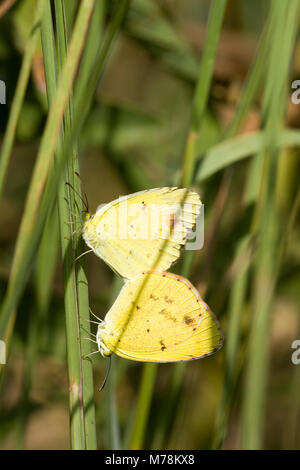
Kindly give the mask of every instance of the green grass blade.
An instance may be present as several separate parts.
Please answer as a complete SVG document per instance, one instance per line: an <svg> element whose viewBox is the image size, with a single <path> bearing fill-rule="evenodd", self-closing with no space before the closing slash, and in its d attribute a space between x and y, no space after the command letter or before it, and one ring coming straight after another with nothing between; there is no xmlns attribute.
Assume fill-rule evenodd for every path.
<svg viewBox="0 0 300 470"><path fill-rule="evenodd" d="M255 265L255 275L253 288L252 321L250 336L247 374L244 393L242 446L247 449L257 449L262 447L266 399L266 389L268 373L269 352L268 344L270 325L270 312L276 279L274 275L275 271L276 248L278 237L274 181L276 177L278 161L278 155L276 147L276 140L283 115L285 98L284 90L288 74L288 66L294 44L299 7L298 0L284 4L277 0L273 0L272 5L275 17L272 35L273 37L263 105L263 124L266 130L266 139L268 143L268 151L264 159L263 182L259 198L258 229L258 246ZM282 64L278 74L278 63ZM273 79L276 72L276 80Z"/></svg>
<svg viewBox="0 0 300 470"><path fill-rule="evenodd" d="M226 0L221 0L217 1L213 1L211 5L207 29L207 33L201 61L200 71L196 85L192 109L191 124L185 147L181 185L183 187L190 187L194 176L194 170L196 158L195 147L195 143L198 136L199 129L206 110L209 94L213 72L215 58L227 2Z"/></svg>
<svg viewBox="0 0 300 470"><path fill-rule="evenodd" d="M268 19L263 32L261 36L256 55L254 61L244 85L242 93L240 98L233 118L226 132L227 138L232 137L238 132L256 96L262 82L265 69L265 64L267 59L267 55L270 39L270 35L273 17L271 15Z"/></svg>
<svg viewBox="0 0 300 470"><path fill-rule="evenodd" d="M214 64L222 26L226 8L227 0L219 2L215 1L211 4L205 42L200 66L200 70L193 99L191 122L185 145L182 168L181 186L186 187L190 187L195 177L196 148L195 146L206 110L213 76ZM184 374L185 365L179 364L175 364L171 381L173 384L172 391L173 403L178 396ZM186 252L183 260L182 275L188 277L192 266L193 256L193 251ZM169 420L167 415L164 426L164 433L161 433L161 444L164 440L164 435L167 429ZM171 402L166 405L169 417L171 413Z"/></svg>
<svg viewBox="0 0 300 470"><path fill-rule="evenodd" d="M89 311L86 279L79 265L75 264L74 260L78 253L76 236L71 233L78 228L71 214L75 209L78 197L73 191L67 192L63 180L59 187L58 204L59 210L64 279L66 322L67 348L69 379L70 429L72 449L97 448L93 396L93 384L91 362L81 360L82 353L86 354L90 352L90 348L87 344L83 353L80 342L80 314L84 308L86 320L89 318ZM45 69L49 74L46 79L49 102L51 107L51 97L55 97L56 85L56 79L54 41L50 4L48 3L42 30L44 51ZM59 77L67 58L67 36L64 6L61 2L55 2L55 13L57 37L57 65ZM71 100L66 109L64 119L64 135L70 135L72 122ZM71 168L66 171L70 174L66 177L74 183L74 166L77 156L74 148L71 163ZM56 160L60 161L62 157L62 141L61 139L56 155ZM88 322L85 328L89 329ZM83 282L83 287L78 283ZM82 308L80 313L80 304Z"/></svg>
<svg viewBox="0 0 300 470"><path fill-rule="evenodd" d="M29 271L28 267L32 253L34 237L39 237L35 226L42 197L47 180L48 173L53 159L53 155L58 141L61 124L64 112L67 105L84 42L85 36L94 2L89 0L82 5L75 27L66 63L51 107L42 139L30 186L27 197L24 211L16 245L8 288L2 305L0 325L0 337L4 333L7 323L21 293L24 285L24 279L27 279Z"/></svg>
<svg viewBox="0 0 300 470"><path fill-rule="evenodd" d="M107 389L106 391L108 407L108 411L109 425L108 423L110 443L108 448L114 450L121 450L122 448L120 432L119 420L117 404L116 399L116 395L117 377L118 359L114 354L111 358L111 367L110 376L108 380Z"/></svg>
<svg viewBox="0 0 300 470"><path fill-rule="evenodd" d="M197 174L197 181L201 182L230 165L266 149L268 145L268 143L265 137L265 132L261 130L238 136L228 139L210 148L203 159L203 162ZM285 129L278 132L276 143L276 145L279 149L287 147L296 147L300 146L300 132L295 129Z"/></svg>
<svg viewBox="0 0 300 470"><path fill-rule="evenodd" d="M86 44L81 61L75 85L74 95L82 96L85 92L89 85L89 81L91 73L93 69L99 47L100 42L103 34L106 5L104 0L96 2L87 38Z"/></svg>
<svg viewBox="0 0 300 470"><path fill-rule="evenodd" d="M207 34L202 57L201 68L195 90L193 101L193 105L190 130L188 134L184 155L181 187L190 187L193 179L196 155L195 150L195 143L202 120L206 109L212 77L214 60L218 43L227 1L225 0L220 1L214 1L211 6L207 29ZM139 391L137 410L131 439L130 448L142 448L150 405L152 397L152 390L154 386L157 369L157 364L145 364ZM174 374L178 375L175 369Z"/></svg>
<svg viewBox="0 0 300 470"><path fill-rule="evenodd" d="M2 194L7 170L9 163L18 121L22 107L25 93L30 75L33 56L36 48L39 30L39 24L41 20L44 4L43 6L43 1L38 1L31 32L27 40L24 54L16 88L11 108L7 125L2 144L0 158L0 198Z"/></svg>
<svg viewBox="0 0 300 470"><path fill-rule="evenodd" d="M130 0L120 0L117 7L114 15L110 23L101 47L98 50L95 61L95 65L89 79L89 87L86 89L80 88L78 89L74 99L74 113L76 117L81 116L81 121L84 121L88 110L89 110L94 92L103 74L105 65L117 34L127 12Z"/></svg>
<svg viewBox="0 0 300 470"><path fill-rule="evenodd" d="M81 215L82 205L80 197L80 184L76 182L75 171L79 172L78 153L74 144L72 159L67 166L67 178L77 190L78 196L74 191L66 190L64 182L62 180L59 190L58 202L60 218L63 265L65 289L65 301L67 333L67 344L71 345L68 351L69 377L70 388L74 378L73 370L76 370L76 375L79 379L78 385L82 392L82 408L81 413L83 417L82 425L85 444L85 449L97 449L95 418L93 375L92 362L81 358L91 352L90 344L80 339L81 335L80 325L83 325L85 333L89 336L90 331L89 316L89 306L87 281L81 262L76 264L75 259L82 251L81 246L82 242L74 232L81 229L72 214L78 207ZM64 4L59 1L55 1L55 12L57 35L57 44L59 71L63 68L67 55L67 41L68 36L66 26L68 15L68 10L65 11ZM72 136L72 100L66 110L64 121L64 137ZM70 416L74 411L72 400L70 400ZM71 338L71 332L77 329L77 335ZM77 355L73 355L77 345ZM75 435L76 429L70 434ZM73 448L77 444L73 441ZM76 310L77 316L73 315ZM71 428L73 423L71 418Z"/></svg>
<svg viewBox="0 0 300 470"><path fill-rule="evenodd" d="M30 246L32 242L31 236L35 229L34 222L36 218L40 200L46 179L54 149L58 138L60 125L64 110L68 100L80 55L84 42L84 33L87 28L90 15L93 7L93 3L87 2L82 8L81 14L76 25L67 65L64 70L64 73L52 108L50 112L35 169L20 230L11 273L8 290L4 301L1 318L1 337L5 329L9 320L13 312L13 309L22 290L20 283L21 277L24 286L24 278L26 279L28 275L28 266ZM52 145L48 145L51 140Z"/></svg>
<svg viewBox="0 0 300 470"><path fill-rule="evenodd" d="M20 449L24 448L28 419L30 415L30 396L40 344L40 333L43 323L47 321L46 315L49 305L51 293L53 277L57 261L58 245L58 223L56 209L50 213L46 223L39 250L35 267L34 278L35 295L33 304L31 309L27 331L27 337L25 355L25 365L23 379L21 406L19 417L17 421L16 432L16 448Z"/></svg>
<svg viewBox="0 0 300 470"><path fill-rule="evenodd" d="M175 365L172 371L170 382L168 387L167 396L161 408L160 425L156 431L153 444L153 449L164 449L168 438L168 430L170 429L174 419L174 411L176 408L180 399L180 393L182 389L184 377L185 369L185 364L182 362Z"/></svg>
<svg viewBox="0 0 300 470"><path fill-rule="evenodd" d="M9 287L3 302L0 319L0 335L3 335L10 316L19 299L25 284L45 220L51 206L54 202L58 180L56 176L50 175L44 195L40 202L40 196L46 181L39 179L40 168L43 176L46 174L45 167L49 168L49 162L52 158L58 137L60 127L56 122L56 116L62 119L63 110L66 105L67 97L70 90L66 89L64 81L68 79L66 78L60 81L52 107L43 137L38 160L34 173L33 181L38 190L36 200L34 196L35 191L31 189L26 204L26 213L23 217L14 258ZM68 150L73 146L73 138L79 134L91 104L93 96L104 68L110 50L127 10L129 0L121 0L115 15L110 23L104 43L97 56L97 60L88 89L78 101L78 112L75 116L73 127L73 137L65 141L63 154L64 156L57 171L59 175L68 156ZM67 76L67 69L74 70L73 58L74 48L80 56L80 51L77 46L77 41L85 38L78 26L72 47L68 55L69 59L64 69ZM52 143L47 147L47 141ZM52 136L55 142L51 141Z"/></svg>
<svg viewBox="0 0 300 470"><path fill-rule="evenodd" d="M163 64L168 68L170 72L192 82L196 80L198 76L198 61L196 55L188 42L183 39L167 16L168 15L164 15L163 8L158 4L150 0L132 0L131 7L127 16L125 25L125 29L128 34L137 41L140 41L144 48L149 48L152 54L156 55Z"/></svg>
<svg viewBox="0 0 300 470"><path fill-rule="evenodd" d="M80 242L72 232L78 228L71 214L75 211L77 207L81 208L81 202L78 196L72 191L67 191L63 181L60 186L58 199L59 207L64 276L65 282L65 300L67 335L70 391L74 388L82 391L82 400L81 409L77 410L79 399L74 404L72 393L70 395L70 407L71 425L72 447L76 448L78 444L75 438L80 432L86 449L97 449L95 421L95 413L93 395L94 391L91 360L82 360L82 356L91 352L89 344L79 340L81 336L80 325L82 324L87 332L89 331L89 310L87 282L81 263L75 263L75 258L80 251ZM60 2L55 2L55 12L57 32L57 45L59 69L63 67L67 54L67 36L65 16L64 5ZM73 153L72 164L68 170L68 180L76 187L74 171L78 171L77 153L75 147ZM64 126L66 137L72 133L72 110L70 104L66 111ZM53 84L49 83L49 88L53 88ZM60 144L59 153L61 152L62 146ZM46 28L45 35L50 30ZM58 153L58 160L62 157ZM52 74L54 67L52 63ZM68 202L66 207L66 197ZM69 249L72 244L73 249ZM76 331L76 335L72 335Z"/></svg>
<svg viewBox="0 0 300 470"><path fill-rule="evenodd" d="M106 387L106 399L108 411L107 415L108 421L107 427L109 428L109 438L108 447L109 449L118 450L122 449L121 436L116 395L116 390L118 379L118 372L120 369L120 358L113 355L111 358L111 367L110 374ZM118 296L119 292L123 285L123 279L116 275L115 274L112 286L110 290L109 300L109 304L112 305Z"/></svg>
<svg viewBox="0 0 300 470"><path fill-rule="evenodd" d="M139 391L138 399L136 409L136 416L134 422L133 429L129 445L129 449L134 450L138 450L143 448L146 427L149 414L151 401L157 373L158 364L147 363L143 366L142 375Z"/></svg>
<svg viewBox="0 0 300 470"><path fill-rule="evenodd" d="M9 348L9 340L13 331L15 319L15 308L23 291L33 260L47 215L55 199L56 191L59 179L51 173L41 203L39 198L44 186L43 179L40 180L39 191L34 205L36 210L30 211L30 205L27 198L27 210L24 215L22 225L17 244L18 248L14 258L14 267L10 277L9 286L2 307L0 321L0 334L7 344L7 352ZM89 83L88 89L82 95L78 101L79 105L79 112L73 125L73 136L65 141L62 160L57 167L57 173L60 174L68 157L68 151L73 145L74 136L78 135L92 103L93 96L104 68L110 50L127 10L129 0L122 0L118 5L116 12L109 25L105 39L98 52L96 62L92 74L93 81ZM50 167L49 161L53 156L54 149L58 140L59 126L54 126L57 114L61 118L68 99L67 97L70 91L64 82L60 80L58 89L60 93L59 98L57 91L51 103L56 103L57 107L52 104L52 110L50 114L42 142L44 151L39 153L38 163L43 167L43 175L46 175L45 166ZM85 36L77 23L77 27L73 33L67 61L64 71L68 69L73 72L77 67L70 53L78 52L75 60L79 59ZM47 143L52 136L56 141L47 149ZM83 9L90 8L90 13L92 9L90 2L84 2ZM30 191L31 203L35 191ZM35 175L38 176L39 172L35 168ZM86 27L89 19L86 17ZM5 368L1 366L1 372ZM78 396L79 390L75 390ZM37 177L35 183L37 184Z"/></svg>
<svg viewBox="0 0 300 470"><path fill-rule="evenodd" d="M229 306L229 324L226 332L225 353L225 368L222 396L216 421L216 427L214 439L211 447L217 449L221 447L226 435L231 404L237 377L237 366L238 354L240 343L242 317L247 287L248 283L250 259L249 246L250 238L248 234L241 239L237 246L235 261L240 265L234 280L230 291Z"/></svg>

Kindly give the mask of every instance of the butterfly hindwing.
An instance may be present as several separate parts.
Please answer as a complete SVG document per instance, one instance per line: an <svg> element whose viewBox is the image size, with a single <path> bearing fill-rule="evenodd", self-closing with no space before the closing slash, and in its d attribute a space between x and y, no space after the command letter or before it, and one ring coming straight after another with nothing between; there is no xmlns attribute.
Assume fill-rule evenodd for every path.
<svg viewBox="0 0 300 470"><path fill-rule="evenodd" d="M222 346L222 334L218 323L211 312L194 287L185 279L170 273L150 272L144 272L126 283L114 304L106 316L104 325L100 329L100 337L106 348L120 356L137 361L152 362L167 362L182 361L200 358L214 353Z"/></svg>

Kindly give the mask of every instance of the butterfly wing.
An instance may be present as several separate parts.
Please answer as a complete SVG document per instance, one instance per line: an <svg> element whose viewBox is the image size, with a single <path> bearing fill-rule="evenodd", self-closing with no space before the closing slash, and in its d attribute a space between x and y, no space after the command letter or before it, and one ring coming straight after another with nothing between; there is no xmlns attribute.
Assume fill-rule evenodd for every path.
<svg viewBox="0 0 300 470"><path fill-rule="evenodd" d="M200 211L201 202L198 194L185 189L171 188L167 187L144 191L120 198L98 209L95 215L84 224L83 236L86 242L98 256L102 258L112 269L126 279L131 279L144 270L156 269L162 271L168 269L172 263L176 261L180 254L180 249L184 245L189 234L193 229Z"/></svg>
<svg viewBox="0 0 300 470"><path fill-rule="evenodd" d="M151 272L143 273L125 284L116 301L106 316L105 321L100 334L102 343L111 351L122 357L133 360L147 362L168 362L183 361L201 358L213 354L222 346L223 337L218 323L193 286L184 278L168 273Z"/></svg>

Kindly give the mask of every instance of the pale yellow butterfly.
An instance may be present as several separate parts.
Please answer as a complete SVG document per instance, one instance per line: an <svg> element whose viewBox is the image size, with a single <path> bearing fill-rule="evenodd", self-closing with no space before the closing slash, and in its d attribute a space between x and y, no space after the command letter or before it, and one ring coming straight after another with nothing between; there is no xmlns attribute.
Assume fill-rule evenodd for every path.
<svg viewBox="0 0 300 470"><path fill-rule="evenodd" d="M136 361L151 362L166 362L185 361L202 358L211 355L221 348L223 341L223 336L219 324L207 305L201 298L197 291L187 279L168 272L149 271L141 273L131 280L126 282L114 304L98 327L96 338L99 350L104 357L110 356L113 352L119 356Z"/></svg>
<svg viewBox="0 0 300 470"><path fill-rule="evenodd" d="M165 187L143 191L118 198L110 203L98 208L94 215L88 215L83 227L83 237L88 246L116 272L126 279L131 279L144 270L155 269L161 271L167 270L179 257L181 248L192 231L200 212L201 204L199 195L195 192L184 189Z"/></svg>

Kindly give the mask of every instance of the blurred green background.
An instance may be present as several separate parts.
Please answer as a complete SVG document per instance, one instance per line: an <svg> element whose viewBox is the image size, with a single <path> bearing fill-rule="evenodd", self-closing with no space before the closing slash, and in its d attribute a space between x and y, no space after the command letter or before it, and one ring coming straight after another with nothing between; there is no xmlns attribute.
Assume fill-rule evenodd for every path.
<svg viewBox="0 0 300 470"><path fill-rule="evenodd" d="M106 371L106 361L97 355L93 355L94 391L98 448L226 449L255 448L300 449L300 367L291 363L292 341L300 339L299 324L300 276L299 197L299 125L300 107L291 101L291 82L300 76L299 7L297 0L291 0L283 7L278 0L227 0L217 44L216 54L212 56L213 72L200 118L195 145L192 187L198 191L205 206L205 246L190 257L186 254L173 268L174 272L185 274L197 288L221 323L225 338L224 348L212 357L183 365L164 364L148 369L139 363L114 358L110 378L103 392L97 393ZM124 194L155 187L180 185L193 109L199 102L195 97L195 87L203 73L201 62L208 39L206 34L212 2L204 0L131 0L108 58L91 107L78 138L79 164L82 183L92 212L101 204ZM7 365L2 367L0 397L0 448L63 449L70 447L64 292L57 212L55 208L45 248L46 263L42 264L39 247L31 264L32 270L16 310L16 323L11 338ZM48 112L42 47L39 39L30 66L30 76L20 111L0 205L0 302L5 298L18 232L29 186ZM6 105L0 105L0 138L3 142L36 5L33 0L5 1L0 1L0 79L6 83ZM90 308L103 318L122 284L104 263L93 255L87 255L86 264ZM113 19L119 3L97 0L94 34L100 44ZM67 22L71 31L78 4L77 0L68 0ZM262 144L261 129L266 131L266 144ZM52 8L55 35L55 5L53 1ZM283 144L273 143L280 133Z"/></svg>

